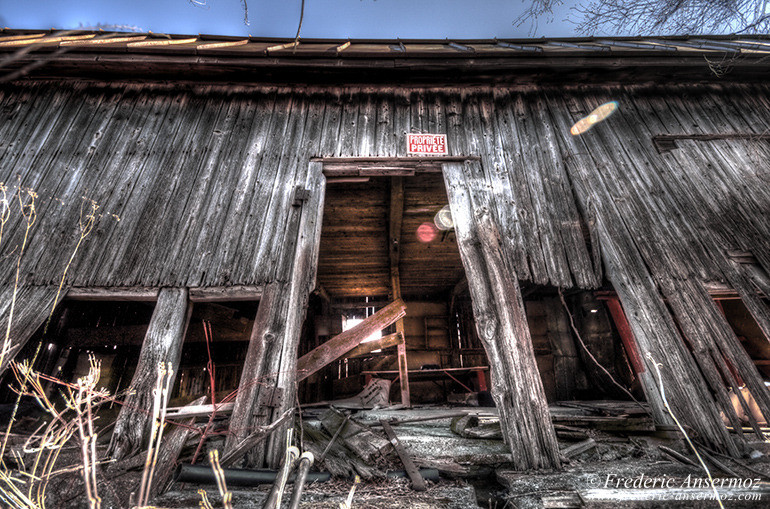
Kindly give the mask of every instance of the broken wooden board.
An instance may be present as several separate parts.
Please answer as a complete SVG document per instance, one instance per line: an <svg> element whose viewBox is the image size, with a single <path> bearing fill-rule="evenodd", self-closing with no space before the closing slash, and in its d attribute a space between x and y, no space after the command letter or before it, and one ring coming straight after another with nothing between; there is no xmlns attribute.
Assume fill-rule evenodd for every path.
<svg viewBox="0 0 770 509"><path fill-rule="evenodd" d="M565 458L570 459L592 449L596 448L597 444L595 440L591 438L585 440L571 445L567 447L560 450L560 452Z"/></svg>
<svg viewBox="0 0 770 509"><path fill-rule="evenodd" d="M338 440L343 443L346 447L352 450L364 461L371 464L375 464L383 457L388 454L389 445L389 441L377 433L375 433L368 427L360 424L352 420L348 420L346 426L339 434ZM326 431L332 436L336 434L345 420L344 416L338 412L331 410L321 416L321 424Z"/></svg>
<svg viewBox="0 0 770 509"><path fill-rule="evenodd" d="M166 418L172 420L181 418L200 417L209 417L212 413L216 412L216 414L228 414L232 412L234 406L233 402L214 404L192 404L180 407L172 407L167 410Z"/></svg>
<svg viewBox="0 0 770 509"><path fill-rule="evenodd" d="M372 379L359 394L350 398L306 404L301 407L306 408L324 406L330 406L347 409L369 409L380 408L389 406L389 396L391 381L384 379Z"/></svg>

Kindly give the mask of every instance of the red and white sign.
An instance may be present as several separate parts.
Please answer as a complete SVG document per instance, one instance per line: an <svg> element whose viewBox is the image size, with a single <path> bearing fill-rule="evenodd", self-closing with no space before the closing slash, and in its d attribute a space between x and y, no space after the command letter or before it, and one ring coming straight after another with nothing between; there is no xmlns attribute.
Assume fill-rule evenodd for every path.
<svg viewBox="0 0 770 509"><path fill-rule="evenodd" d="M407 133L407 153L417 155L448 155L446 134L423 134Z"/></svg>

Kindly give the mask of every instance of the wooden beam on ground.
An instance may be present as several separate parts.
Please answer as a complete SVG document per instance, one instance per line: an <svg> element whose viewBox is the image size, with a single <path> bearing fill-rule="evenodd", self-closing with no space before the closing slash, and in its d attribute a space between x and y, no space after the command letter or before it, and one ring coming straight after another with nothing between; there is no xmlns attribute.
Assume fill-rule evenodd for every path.
<svg viewBox="0 0 770 509"><path fill-rule="evenodd" d="M499 230L491 213L491 201L480 163L444 164L444 176L461 256L468 280L478 335L485 347L489 361L492 383L492 394L499 412L503 437L512 454L512 463L517 470L525 470L560 467L560 454L533 348L517 276L513 268L505 262Z"/></svg>
<svg viewBox="0 0 770 509"><path fill-rule="evenodd" d="M334 337L300 358L297 363L297 373L298 381L303 380L332 362L338 359L357 346L374 333L387 327L403 317L406 312L406 307L402 300L398 299L383 308L354 327Z"/></svg>
<svg viewBox="0 0 770 509"><path fill-rule="evenodd" d="M404 339L402 334L397 332L392 334L387 335L375 341L363 343L353 349L346 354L347 359L366 355L374 351L388 348L399 345L404 343Z"/></svg>
<svg viewBox="0 0 770 509"><path fill-rule="evenodd" d="M389 251L390 259L391 291L393 299L401 299L400 274L399 266L400 262L400 251L401 233L403 222L404 198L403 177L391 177L389 216ZM411 407L406 343L404 342L397 347L398 363L400 375L401 401L403 406ZM403 319L396 321L396 330L405 338L405 329Z"/></svg>
<svg viewBox="0 0 770 509"><path fill-rule="evenodd" d="M380 423L387 436L397 453L403 464L412 484L412 488L416 491L426 491L426 487L425 482L416 466L403 446L389 423L385 420L381 420Z"/></svg>
<svg viewBox="0 0 770 509"><path fill-rule="evenodd" d="M585 440L571 445L561 450L561 453L565 458L570 459L596 447L597 445L596 441L592 437Z"/></svg>
<svg viewBox="0 0 770 509"><path fill-rule="evenodd" d="M182 347L189 321L192 307L187 298L188 292L185 288L161 289L139 356L137 366L129 390L117 419L108 451L108 455L114 459L119 460L132 455L141 450L144 446L152 425L153 392L158 376L158 368L160 364L168 365L173 371L171 386L178 370Z"/></svg>

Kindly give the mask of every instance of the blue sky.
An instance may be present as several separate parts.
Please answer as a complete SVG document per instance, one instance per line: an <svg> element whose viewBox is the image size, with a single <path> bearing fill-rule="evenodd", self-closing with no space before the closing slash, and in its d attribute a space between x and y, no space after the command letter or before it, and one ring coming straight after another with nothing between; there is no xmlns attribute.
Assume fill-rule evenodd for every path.
<svg viewBox="0 0 770 509"><path fill-rule="evenodd" d="M0 25L12 28L28 28L35 29L93 27L99 25L123 25L157 33L239 35L274 37L291 37L295 35L299 18L301 0L248 0L250 25L245 25L241 0L194 0L205 5L199 6L188 0L0 0ZM521 0L306 0L302 37L309 38L461 38L530 37L530 25L516 26L514 22L527 4ZM540 19L535 36L573 36L572 25L562 21L568 14L573 0L569 0L554 14L552 22Z"/></svg>

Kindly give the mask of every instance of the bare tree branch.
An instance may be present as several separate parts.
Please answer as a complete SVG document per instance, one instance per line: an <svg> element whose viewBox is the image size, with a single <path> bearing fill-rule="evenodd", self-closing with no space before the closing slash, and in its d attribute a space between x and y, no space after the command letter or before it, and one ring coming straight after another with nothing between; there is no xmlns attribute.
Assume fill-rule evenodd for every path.
<svg viewBox="0 0 770 509"><path fill-rule="evenodd" d="M738 33L765 33L770 31L770 12L768 12L768 0L591 0L573 8L572 13L568 20L575 24L578 32L588 35L593 35L601 32L615 35L622 34L645 35ZM562 0L532 0L531 5L517 21L536 20L537 16L552 15L554 7L562 4Z"/></svg>

